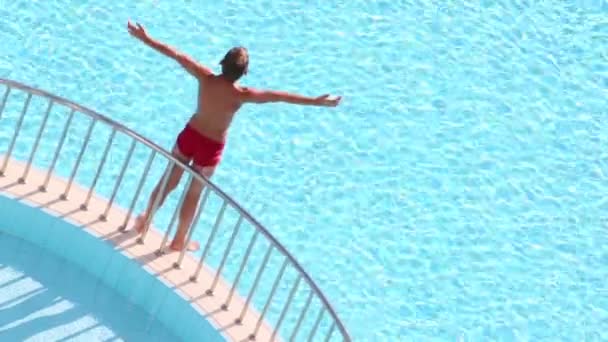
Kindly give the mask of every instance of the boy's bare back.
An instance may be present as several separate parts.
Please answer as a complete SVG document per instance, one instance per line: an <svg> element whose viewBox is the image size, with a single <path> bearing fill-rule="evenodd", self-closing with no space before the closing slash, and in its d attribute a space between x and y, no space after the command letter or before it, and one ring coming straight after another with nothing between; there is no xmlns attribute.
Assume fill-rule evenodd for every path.
<svg viewBox="0 0 608 342"><path fill-rule="evenodd" d="M224 141L233 118L242 105L242 89L237 85L217 75L210 75L199 78L197 107L195 112L190 120L190 124L198 131L212 139L220 141Z"/></svg>

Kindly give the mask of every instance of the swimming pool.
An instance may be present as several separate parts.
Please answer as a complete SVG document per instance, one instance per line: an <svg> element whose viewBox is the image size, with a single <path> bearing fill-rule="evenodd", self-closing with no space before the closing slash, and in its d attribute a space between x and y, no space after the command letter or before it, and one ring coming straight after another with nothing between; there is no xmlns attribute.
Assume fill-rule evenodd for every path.
<svg viewBox="0 0 608 342"><path fill-rule="evenodd" d="M247 84L318 94L329 92L345 96L342 105L335 109L303 108L275 105L246 107L235 121L223 163L214 180L259 218L304 264L334 304L356 340L480 339L581 340L605 339L608 325L606 209L606 177L608 170L606 113L608 80L606 8L581 2L544 3L533 1L442 3L435 1L355 1L345 2L233 1L220 4L150 1L134 4L82 2L76 5L60 1L0 1L0 52L0 75L40 87L87 105L122 122L167 148L194 106L194 82L170 62L136 44L125 31L128 17L144 22L152 34L214 65L229 47L239 43L249 47L252 58ZM134 188L138 177L126 177ZM81 175L84 184L92 175Z"/></svg>
<svg viewBox="0 0 608 342"><path fill-rule="evenodd" d="M167 330L164 325L131 303L125 302L125 298L103 284L85 271L71 264L66 260L50 253L31 243L4 233L0 233L0 339L4 341L134 341L140 340L159 341L175 341L176 337Z"/></svg>
<svg viewBox="0 0 608 342"><path fill-rule="evenodd" d="M55 200L41 202L26 192L20 192L10 183L10 170L0 180L0 206L1 212L0 233L0 336L2 341L71 340L117 340L192 341L196 340L219 341L224 339L208 319L201 319L201 313L184 294L184 289L167 276L172 271L164 270L162 276L156 275L159 258L144 265L134 250L120 241L130 243L126 234L102 233L101 227L90 224L83 225L81 219L69 213L74 210L56 211ZM54 182L49 183L47 194L53 192ZM72 201L77 196L72 192Z"/></svg>

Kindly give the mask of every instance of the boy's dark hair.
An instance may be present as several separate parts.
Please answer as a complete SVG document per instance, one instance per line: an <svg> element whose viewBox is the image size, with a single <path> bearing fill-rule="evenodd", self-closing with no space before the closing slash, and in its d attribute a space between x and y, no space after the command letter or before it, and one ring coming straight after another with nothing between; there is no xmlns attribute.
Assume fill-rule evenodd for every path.
<svg viewBox="0 0 608 342"><path fill-rule="evenodd" d="M234 47L229 50L219 64L222 66L222 75L232 81L236 81L244 75L247 74L249 61L247 49L243 47Z"/></svg>

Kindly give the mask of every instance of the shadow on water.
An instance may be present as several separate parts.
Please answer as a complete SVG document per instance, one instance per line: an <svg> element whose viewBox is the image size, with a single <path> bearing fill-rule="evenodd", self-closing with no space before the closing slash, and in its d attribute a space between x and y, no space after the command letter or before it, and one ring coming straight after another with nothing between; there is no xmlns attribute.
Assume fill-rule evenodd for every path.
<svg viewBox="0 0 608 342"><path fill-rule="evenodd" d="M129 303L113 290L100 284L98 280L62 259L50 254L23 240L0 233L0 341L23 341L31 338L48 341L68 341L78 338L89 341L174 341L179 340L173 336L157 321L140 309Z"/></svg>

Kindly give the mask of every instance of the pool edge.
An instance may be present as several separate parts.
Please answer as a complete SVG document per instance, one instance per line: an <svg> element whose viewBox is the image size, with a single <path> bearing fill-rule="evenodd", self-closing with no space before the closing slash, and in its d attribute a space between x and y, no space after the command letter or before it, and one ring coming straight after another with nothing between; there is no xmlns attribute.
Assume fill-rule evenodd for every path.
<svg viewBox="0 0 608 342"><path fill-rule="evenodd" d="M133 219L129 218L126 222L127 231L123 233L116 230L122 225L128 211L114 205L110 210L106 221L99 220L100 212L82 209L81 204L85 201L88 191L77 184L73 184L67 199L62 201L59 197L68 182L52 174L45 192L37 188L42 183L46 175L34 167L30 169L27 182L21 183L19 179L25 169L25 164L9 158L8 168L0 179L0 193L11 199L25 204L82 229L102 242L110 243L118 253L135 262L143 269L181 297L199 313L203 319L210 323L223 338L230 341L243 341L249 338L249 331L253 331L260 314L249 306L241 324L236 324L235 319L244 306L245 300L236 292L228 310L222 310L223 302L218 299L226 296L230 289L228 283L220 277L213 296L208 295L205 287L199 284L210 284L215 274L209 266L204 265L197 282L192 282L189 277L197 267L198 262L189 252L185 256L179 270L173 267L174 259L178 257L178 252L171 252L158 256L152 246L159 246L163 236L152 226L146 239L146 244L139 244L136 240L138 235L128 228L133 225ZM274 331L265 319L262 323L255 340L270 340ZM88 208L105 208L108 202L93 192ZM280 336L276 336L275 340L281 340Z"/></svg>

